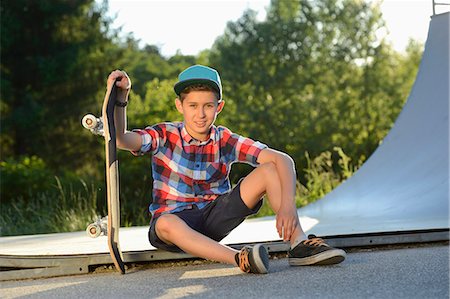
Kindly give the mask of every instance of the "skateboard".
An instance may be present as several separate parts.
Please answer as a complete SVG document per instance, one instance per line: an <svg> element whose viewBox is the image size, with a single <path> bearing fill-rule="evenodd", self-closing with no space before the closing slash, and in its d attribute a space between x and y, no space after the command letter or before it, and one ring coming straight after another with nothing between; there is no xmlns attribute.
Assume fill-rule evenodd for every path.
<svg viewBox="0 0 450 299"><path fill-rule="evenodd" d="M120 213L119 186L119 174L116 141L116 132L114 120L114 114L117 92L116 82L115 82L107 89L103 103L102 110L102 117L98 118L90 114L84 116L82 120L82 125L93 133L104 136L105 140L106 172L107 200L108 213L107 222L107 228L108 244L111 257L116 268L121 274L125 274L125 267L122 254L119 243ZM93 233L97 235L97 228L94 222L94 228L91 227ZM101 224L99 225L101 234ZM89 235L91 230L87 231Z"/></svg>

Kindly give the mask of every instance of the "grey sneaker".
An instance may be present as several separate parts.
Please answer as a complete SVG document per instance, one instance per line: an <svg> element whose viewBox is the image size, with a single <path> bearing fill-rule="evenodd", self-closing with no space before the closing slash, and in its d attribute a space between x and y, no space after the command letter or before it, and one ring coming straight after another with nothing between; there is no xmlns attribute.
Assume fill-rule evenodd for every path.
<svg viewBox="0 0 450 299"><path fill-rule="evenodd" d="M268 253L265 247L261 244L258 244L252 247L250 246L245 246L236 254L235 258L236 262L242 271L249 273L264 274L268 273L269 263L269 258Z"/></svg>
<svg viewBox="0 0 450 299"><path fill-rule="evenodd" d="M340 249L333 248L326 244L322 238L318 238L314 235L309 235L307 240L300 242L295 248L291 249L288 253L288 258L290 266L318 265L328 265L341 263L345 259L346 255L345 251Z"/></svg>

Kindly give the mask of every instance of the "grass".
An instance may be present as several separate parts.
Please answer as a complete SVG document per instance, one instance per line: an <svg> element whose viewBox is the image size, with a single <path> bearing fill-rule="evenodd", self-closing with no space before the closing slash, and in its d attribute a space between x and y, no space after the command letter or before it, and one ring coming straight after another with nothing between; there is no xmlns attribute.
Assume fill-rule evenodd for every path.
<svg viewBox="0 0 450 299"><path fill-rule="evenodd" d="M88 186L84 181L80 181L82 189L75 191L71 185L67 187L63 187L60 180L57 176L55 179L56 183L51 190L41 193L27 199L20 197L8 203L2 203L1 207L0 222L0 235L4 236L30 234L47 233L66 232L84 230L93 220L97 218L97 193L94 186Z"/></svg>

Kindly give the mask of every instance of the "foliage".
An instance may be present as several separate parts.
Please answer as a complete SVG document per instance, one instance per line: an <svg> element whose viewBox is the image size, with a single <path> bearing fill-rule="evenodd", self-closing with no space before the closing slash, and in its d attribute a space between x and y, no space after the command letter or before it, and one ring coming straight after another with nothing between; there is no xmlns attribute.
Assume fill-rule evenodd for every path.
<svg viewBox="0 0 450 299"><path fill-rule="evenodd" d="M135 157L126 152L119 152L119 165L121 216L121 225L127 226L146 225L150 222L150 215L148 208L151 200L152 184L150 159L143 157ZM105 202L106 198L101 200Z"/></svg>
<svg viewBox="0 0 450 299"><path fill-rule="evenodd" d="M35 156L27 157L29 156L25 156L16 161L11 158L7 159L4 161L0 161L0 170L1 174L0 185L2 200L4 202L6 198L15 198L19 197L24 199L26 201L34 194L47 190L51 185L53 181L53 177L50 171L46 166L43 160Z"/></svg>
<svg viewBox="0 0 450 299"><path fill-rule="evenodd" d="M129 128L142 128L155 123L169 121L182 121L181 116L175 107L175 99L176 95L174 95L173 88L176 80L167 80L154 79L147 83L145 88L147 91L144 97L142 98L138 96L133 97L132 104L128 109L127 114L129 121Z"/></svg>
<svg viewBox="0 0 450 299"><path fill-rule="evenodd" d="M99 153L94 154L90 151L93 141L79 130L80 119L85 112L93 107L90 100L98 95L99 87L104 85L105 75L119 53L113 42L114 33L108 30L109 20L102 17L106 9L105 5L101 6L95 5L94 0L57 1L51 0L33 1L32 0L0 1L1 15L1 102L2 112L1 125L2 155L16 156L25 155L35 155L40 157L52 168L63 164L69 167L78 167L88 162L93 164Z"/></svg>
<svg viewBox="0 0 450 299"><path fill-rule="evenodd" d="M196 63L196 60L194 56L184 56L180 54L175 55L167 59L160 54L159 50L156 46L146 45L143 49L139 49L138 42L131 37L129 37L121 45L124 52L123 54L115 66L117 68L126 70L132 79L134 93L142 98L144 98L148 92L153 92L147 88L150 86L148 84L153 80L163 80L168 79L172 80L177 77L180 72L189 66ZM173 96L173 92L169 93Z"/></svg>
<svg viewBox="0 0 450 299"><path fill-rule="evenodd" d="M383 25L378 5L372 6L365 1L335 0L308 1L304 0L288 1L273 0L269 9L267 19L261 22L257 20L255 12L248 10L238 21L229 23L224 34L216 42L209 58L210 63L221 71L225 88L224 97L228 107L232 106L232 113L225 112L223 121L235 130L263 141L275 148L288 152L294 157L298 166L306 162L302 154L305 150L315 155L335 146L345 147L353 159L365 158L372 153L391 126L406 98L406 91L411 85L411 76L417 68L417 61L411 64L410 56L402 58L385 43L378 41L375 34Z"/></svg>
<svg viewBox="0 0 450 299"><path fill-rule="evenodd" d="M326 151L311 160L308 152L304 153L307 161L307 167L305 170L306 182L304 186L300 184L299 188L299 199L296 201L302 206L315 201L321 198L330 192L340 184L352 176L363 162L361 160L356 166L351 163L351 158L345 154L341 147L334 147L334 152Z"/></svg>
<svg viewBox="0 0 450 299"><path fill-rule="evenodd" d="M80 181L83 187L82 191L75 191L71 185L64 187L58 177L56 177L56 184L47 190L36 192L32 198L26 199L23 197L19 196L13 201L6 203L2 203L2 212L0 215L0 236L44 233L77 231L86 229L87 225L97 218L97 195L95 187L91 184L90 188L84 181Z"/></svg>
<svg viewBox="0 0 450 299"><path fill-rule="evenodd" d="M229 22L223 35L218 38L212 48L202 51L196 56L185 56L179 53L171 57L164 57L155 45L147 45L141 48L131 34L121 37L120 30L110 30L111 20L106 17L107 2L99 3L93 0L0 1L1 18L0 159L1 222L2 234L46 232L81 229L97 215L105 215L104 169L104 141L81 128L80 121L86 112L99 115L104 94L106 77L112 69L125 69L132 79L133 87L127 109L129 128L141 128L158 122L182 120L175 108L173 86L180 71L195 63L207 64L218 69L221 74L226 105L216 122L240 134L259 140L274 148L287 152L296 161L298 177L297 205L301 206L318 198L349 177L362 162L372 153L390 129L406 98L413 82L424 46L412 41L404 53L399 53L376 35L384 25L377 2L346 0L272 0L265 20L257 21L255 12L248 10L237 21ZM119 152L121 189L122 221L123 225L145 225L149 219L147 208L151 200L152 178L149 156L137 158L125 152ZM230 176L233 183L252 169L246 165L234 165ZM43 218L42 223L26 220Z"/></svg>

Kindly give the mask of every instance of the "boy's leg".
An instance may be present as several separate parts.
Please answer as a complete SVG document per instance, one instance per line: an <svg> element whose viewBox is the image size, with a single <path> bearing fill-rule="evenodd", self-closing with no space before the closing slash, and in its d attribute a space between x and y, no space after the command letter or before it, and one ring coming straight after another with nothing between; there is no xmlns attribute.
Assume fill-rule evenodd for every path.
<svg viewBox="0 0 450 299"><path fill-rule="evenodd" d="M200 233L188 226L184 220L175 215L167 214L159 217L156 222L155 229L157 236L160 240L169 245L175 245L184 251L198 257L239 266L242 271L261 274L268 273L268 254L266 249L260 244L253 247L245 246L239 251L235 250L212 239Z"/></svg>
<svg viewBox="0 0 450 299"><path fill-rule="evenodd" d="M281 205L281 197L282 193L281 186L281 182L274 163L265 163L254 169L250 174L245 177L241 183L241 197L245 204L250 208L252 208L256 206L264 194L268 196L269 203L274 212L277 213ZM298 221L297 224L290 240L291 244L306 239L306 236ZM292 208L297 214L297 210L294 201L292 204Z"/></svg>
<svg viewBox="0 0 450 299"><path fill-rule="evenodd" d="M290 239L291 244L291 248L288 252L289 264L293 266L310 265L323 265L336 264L342 262L346 257L345 251L333 248L328 245L321 239L311 234L307 239L298 221L295 229ZM276 167L273 163L266 163L261 165L251 172L241 183L241 197L247 207L252 208L258 203L263 194L267 195L271 206L275 213L278 213L281 205L281 195L282 197L281 182ZM292 208L297 213L295 203L293 203Z"/></svg>
<svg viewBox="0 0 450 299"><path fill-rule="evenodd" d="M156 223L155 227L157 235L162 241L168 244L174 244L187 253L210 260L227 263L235 265L235 256L238 251L217 242L190 228L182 219L175 215L167 214L159 217Z"/></svg>

